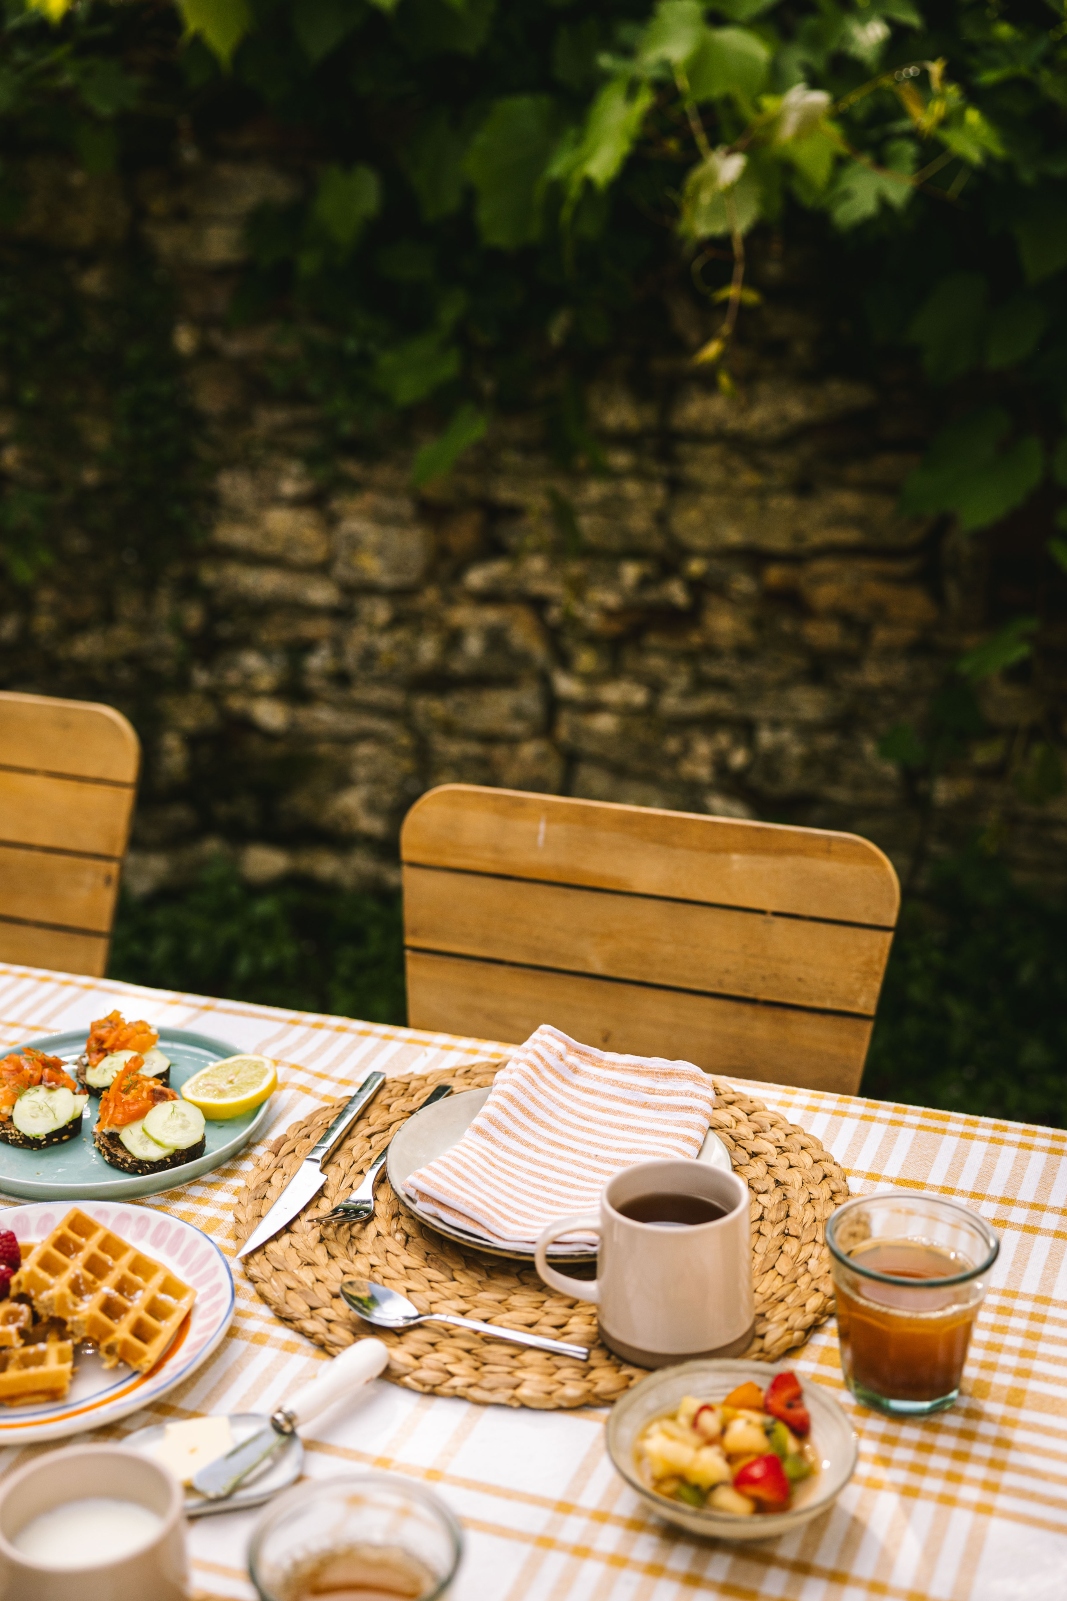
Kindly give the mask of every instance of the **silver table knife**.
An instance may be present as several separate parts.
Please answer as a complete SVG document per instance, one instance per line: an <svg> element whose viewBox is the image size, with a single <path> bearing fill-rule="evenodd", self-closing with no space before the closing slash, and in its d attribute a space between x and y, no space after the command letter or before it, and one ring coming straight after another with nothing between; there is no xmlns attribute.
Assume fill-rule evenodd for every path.
<svg viewBox="0 0 1067 1601"><path fill-rule="evenodd" d="M239 1259L256 1250L284 1228L318 1193L326 1183L325 1164L343 1140L356 1120L385 1082L385 1074L373 1070L362 1082L343 1109L305 1158L278 1198L237 1253Z"/></svg>
<svg viewBox="0 0 1067 1601"><path fill-rule="evenodd" d="M391 1139L367 1171L358 1188L320 1219L321 1223L334 1222L367 1223L374 1216L376 1184L386 1165ZM437 1086L417 1108L416 1113L452 1094L452 1086L443 1084Z"/></svg>
<svg viewBox="0 0 1067 1601"><path fill-rule="evenodd" d="M287 1405L276 1410L265 1427L221 1457L199 1469L193 1476L191 1487L212 1501L229 1497L247 1476L268 1462L300 1425L305 1424L382 1372L388 1361L388 1349L379 1339L367 1338L356 1342L326 1364L320 1376L297 1392Z"/></svg>

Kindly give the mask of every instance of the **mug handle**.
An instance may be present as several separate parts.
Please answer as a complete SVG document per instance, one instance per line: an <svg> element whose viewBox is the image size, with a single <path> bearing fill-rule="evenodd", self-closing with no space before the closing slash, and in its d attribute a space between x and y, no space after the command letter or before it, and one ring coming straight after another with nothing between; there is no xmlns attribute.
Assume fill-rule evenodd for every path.
<svg viewBox="0 0 1067 1601"><path fill-rule="evenodd" d="M595 1230L599 1235L601 1226L599 1213L574 1214L555 1220L542 1231L535 1248L535 1264L538 1274L546 1284L572 1298L597 1303L600 1298L599 1279L592 1281L580 1280L558 1272L549 1265L547 1259L547 1247L562 1235L578 1230Z"/></svg>

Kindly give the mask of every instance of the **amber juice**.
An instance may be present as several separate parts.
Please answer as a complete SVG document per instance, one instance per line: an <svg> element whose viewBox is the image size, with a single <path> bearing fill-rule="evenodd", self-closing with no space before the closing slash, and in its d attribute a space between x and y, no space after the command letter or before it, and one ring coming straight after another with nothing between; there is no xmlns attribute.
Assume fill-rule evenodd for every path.
<svg viewBox="0 0 1067 1601"><path fill-rule="evenodd" d="M433 1576L423 1564L402 1549L357 1543L314 1554L297 1561L285 1576L281 1588L281 1601L350 1601L416 1601L433 1593L438 1588Z"/></svg>
<svg viewBox="0 0 1067 1601"><path fill-rule="evenodd" d="M957 1394L982 1293L976 1282L923 1286L924 1282L949 1279L971 1271L972 1264L952 1250L919 1240L875 1238L858 1243L848 1255L858 1268L891 1277L895 1283L838 1270L835 1280L841 1359L846 1380L857 1395L906 1403L949 1402Z"/></svg>

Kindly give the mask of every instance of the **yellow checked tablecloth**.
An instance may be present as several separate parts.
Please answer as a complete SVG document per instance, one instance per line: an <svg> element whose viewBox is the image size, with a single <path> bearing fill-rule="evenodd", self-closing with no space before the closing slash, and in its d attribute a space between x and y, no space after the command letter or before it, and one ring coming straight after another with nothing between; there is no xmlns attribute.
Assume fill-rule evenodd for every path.
<svg viewBox="0 0 1067 1601"><path fill-rule="evenodd" d="M368 1465L432 1484L464 1522L468 1548L452 1601L682 1601L696 1593L752 1601L1063 1601L1067 1596L1067 1240L1067 1133L775 1086L754 1085L753 1092L821 1139L844 1165L854 1192L892 1183L955 1197L978 1210L1001 1232L1003 1248L972 1347L962 1399L951 1412L924 1423L895 1423L855 1407L842 1386L833 1324L820 1331L796 1358L797 1370L833 1390L852 1416L861 1444L858 1473L831 1513L788 1538L737 1548L691 1540L657 1525L614 1472L603 1448L603 1411L536 1413L419 1396L378 1380L351 1409L306 1432L308 1474L318 1477ZM485 1043L0 965L0 1045L84 1025L114 1006L163 1026L195 1029L279 1060L282 1080L272 1133L359 1081L371 1067L404 1074L506 1053ZM208 1363L150 1414L142 1413L110 1432L206 1412L270 1410L313 1374L321 1355L267 1312L236 1265L237 1313L226 1342ZM243 1553L257 1512L201 1519L189 1531L198 1598L250 1598ZM206 1179L148 1201L198 1225L232 1257L231 1207L252 1156L248 1153ZM26 1453L0 1452L4 1472Z"/></svg>

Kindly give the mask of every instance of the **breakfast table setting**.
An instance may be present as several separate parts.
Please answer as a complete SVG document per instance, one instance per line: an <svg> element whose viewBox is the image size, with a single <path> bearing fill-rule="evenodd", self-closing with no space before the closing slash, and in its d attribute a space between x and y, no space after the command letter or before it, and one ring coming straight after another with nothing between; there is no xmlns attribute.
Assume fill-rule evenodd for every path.
<svg viewBox="0 0 1067 1601"><path fill-rule="evenodd" d="M776 1601L1053 1601L1067 1573L1067 1452L1061 1372L1067 1344L1067 1132L701 1072L688 1064L598 1052L545 1025L519 1046L0 964L0 1043L31 1076L12 1084L0 1159L0 1371L0 1597L68 1593L20 1587L19 1522L46 1544L49 1473L122 1497L137 1459L158 1498L158 1541L143 1547L140 1585L189 1556L172 1594L222 1598L447 1594L455 1601L673 1601L697 1592ZM364 1558L378 1527L440 1581L432 1590L382 1567L374 1589L319 1570L303 1585L271 1577L284 1552L317 1539L356 1481L377 1522L360 1525ZM261 1091L218 1112L219 1070L270 1071ZM26 1377L18 1361L30 1317L49 1372Z"/></svg>

